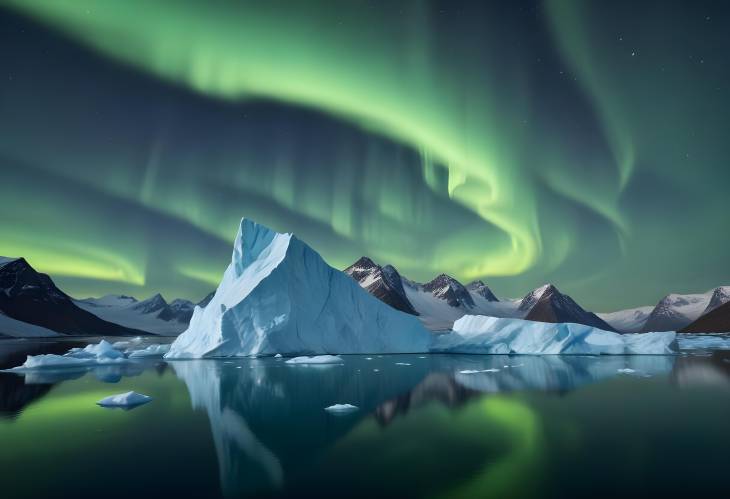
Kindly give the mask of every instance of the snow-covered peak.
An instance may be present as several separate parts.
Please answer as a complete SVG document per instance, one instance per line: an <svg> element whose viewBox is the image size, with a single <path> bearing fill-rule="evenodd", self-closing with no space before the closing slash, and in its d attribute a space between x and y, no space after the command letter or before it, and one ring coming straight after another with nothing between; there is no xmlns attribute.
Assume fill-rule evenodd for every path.
<svg viewBox="0 0 730 499"><path fill-rule="evenodd" d="M167 307L167 303L160 293L158 293L153 296L145 300L139 302L133 305L134 309L142 313L150 313L157 312Z"/></svg>
<svg viewBox="0 0 730 499"><path fill-rule="evenodd" d="M712 292L711 297L707 306L701 314L704 315L721 306L726 303L730 302L730 286L722 286L715 288Z"/></svg>
<svg viewBox="0 0 730 499"><path fill-rule="evenodd" d="M446 274L441 274L433 280L423 285L423 289L431 293L436 297L445 300L450 305L454 307L464 306L469 307L474 307L474 301L469 292L461 283L452 277Z"/></svg>
<svg viewBox="0 0 730 499"><path fill-rule="evenodd" d="M711 290L704 293L688 294L681 294L673 293L665 296L656 306L645 324L644 331L675 331L683 328L698 318L708 306L714 291Z"/></svg>
<svg viewBox="0 0 730 499"><path fill-rule="evenodd" d="M468 290L478 294L490 302L495 302L499 300L494 294L491 290L483 281L479 280L475 280L466 286Z"/></svg>
<svg viewBox="0 0 730 499"><path fill-rule="evenodd" d="M419 315L408 300L405 293L403 280L399 273L393 266L389 265L382 267L374 262L369 257L362 257L343 272L353 278L361 287L380 300L394 308L413 315Z"/></svg>
<svg viewBox="0 0 730 499"><path fill-rule="evenodd" d="M524 311L529 311L544 295L551 294L560 294L557 288L552 284L548 283L541 286L532 291L525 295L520 303L519 310Z"/></svg>

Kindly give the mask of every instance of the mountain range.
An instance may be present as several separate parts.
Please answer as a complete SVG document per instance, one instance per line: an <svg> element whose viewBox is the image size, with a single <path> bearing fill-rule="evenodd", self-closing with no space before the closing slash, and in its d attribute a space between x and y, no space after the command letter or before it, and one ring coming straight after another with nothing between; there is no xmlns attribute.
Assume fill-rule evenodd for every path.
<svg viewBox="0 0 730 499"><path fill-rule="evenodd" d="M586 310L552 284L546 284L517 299L499 299L483 281L477 280L466 285L443 273L427 283L415 282L402 275L391 265L382 266L364 256L343 271L374 297L394 308L417 317L431 331L445 331L450 329L454 321L467 314L524 319L543 322L572 322L624 333L672 330L699 333L730 332L730 286L721 286L700 294L670 294L661 299L656 306L647 306L606 313L594 313ZM203 307L214 297L212 292L197 304L185 299L177 299L167 302L159 293L143 301L126 295L109 295L98 298L74 299L59 289L48 275L35 271L25 259L0 257L0 336L39 337L62 335L91 335L122 336L152 334L175 336L186 330L196 305Z"/></svg>

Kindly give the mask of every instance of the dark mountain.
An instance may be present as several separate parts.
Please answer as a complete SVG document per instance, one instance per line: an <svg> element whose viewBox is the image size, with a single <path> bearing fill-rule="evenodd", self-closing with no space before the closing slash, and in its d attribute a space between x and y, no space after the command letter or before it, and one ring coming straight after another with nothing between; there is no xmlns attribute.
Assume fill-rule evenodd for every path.
<svg viewBox="0 0 730 499"><path fill-rule="evenodd" d="M575 302L570 296L562 294L554 285L548 284L528 293L523 299L518 310L525 313L524 318L528 320L553 323L566 322L582 324L609 331L615 331L610 325L591 312L586 311Z"/></svg>
<svg viewBox="0 0 730 499"><path fill-rule="evenodd" d="M131 308L139 313L146 314L163 311L168 305L166 301L161 294L158 293L153 296L147 299L138 302L134 304Z"/></svg>
<svg viewBox="0 0 730 499"><path fill-rule="evenodd" d="M446 301L451 307L459 307L461 306L471 308L475 306L473 299L466 288L457 280L445 274L441 274L421 287L425 290L429 292L436 297Z"/></svg>
<svg viewBox="0 0 730 499"><path fill-rule="evenodd" d="M360 284L361 287L380 300L394 308L413 315L419 315L407 298L403 286L402 278L395 268L389 265L382 267L368 258L363 256L344 271L347 274Z"/></svg>
<svg viewBox="0 0 730 499"><path fill-rule="evenodd" d="M714 289L711 296L710 300L706 308L702 313L703 316L725 304L730 302L730 286L721 286Z"/></svg>
<svg viewBox="0 0 730 499"><path fill-rule="evenodd" d="M488 301L493 302L499 301L499 299L495 296L491 290L482 280L477 280L472 282L466 286L467 289L478 294L484 298Z"/></svg>
<svg viewBox="0 0 730 499"><path fill-rule="evenodd" d="M103 335L116 336L138 335L147 333L108 322L78 307L70 297L57 288L48 275L36 272L23 258L13 260L5 259L0 260L0 311L13 319L44 327L60 333L74 335Z"/></svg>
<svg viewBox="0 0 730 499"><path fill-rule="evenodd" d="M679 331L685 333L719 333L730 332L730 302L726 302L703 315L693 322Z"/></svg>

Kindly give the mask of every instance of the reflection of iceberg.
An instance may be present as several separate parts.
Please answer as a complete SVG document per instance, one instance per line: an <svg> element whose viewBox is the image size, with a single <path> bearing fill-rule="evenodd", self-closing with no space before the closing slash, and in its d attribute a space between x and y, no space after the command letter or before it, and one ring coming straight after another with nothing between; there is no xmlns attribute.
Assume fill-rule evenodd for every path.
<svg viewBox="0 0 730 499"><path fill-rule="evenodd" d="M219 462L222 488L227 495L244 494L261 494L275 490L285 485L285 470L300 468L302 462L314 459L384 401L408 391L426 375L428 363L407 370L391 365L382 366L383 376L375 375L365 376L357 372L371 364L362 357L347 357L334 377L331 370L292 368L273 358L253 359L239 365L199 360L171 363L176 375L186 383L194 409L205 409L208 414ZM322 409L340 403L349 403L361 409L345 419L337 417Z"/></svg>
<svg viewBox="0 0 730 499"><path fill-rule="evenodd" d="M618 374L619 369L629 368L643 375L650 376L669 373L675 360L673 356L594 356L520 356L518 362L515 357L501 356L494 359L494 366L502 368L499 372L489 372L470 374L455 373L455 378L458 383L476 391L494 393L530 390L553 391L563 392L571 390L587 384L614 377Z"/></svg>
<svg viewBox="0 0 730 499"><path fill-rule="evenodd" d="M730 352L726 351L715 351L711 355L703 356L683 356L677 359L672 375L673 382L680 388L697 388L704 387L723 388L727 389L730 388Z"/></svg>

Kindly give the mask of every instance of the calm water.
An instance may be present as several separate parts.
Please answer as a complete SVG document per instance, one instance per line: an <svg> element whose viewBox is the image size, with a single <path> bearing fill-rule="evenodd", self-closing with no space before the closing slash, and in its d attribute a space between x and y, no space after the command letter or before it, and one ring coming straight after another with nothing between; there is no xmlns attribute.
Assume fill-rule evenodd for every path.
<svg viewBox="0 0 730 499"><path fill-rule="evenodd" d="M693 355L613 357L395 355L383 356L345 356L344 366L292 366L274 358L227 361L147 361L127 366L41 375L0 374L0 464L2 497L80 497L189 496L206 497L295 496L563 497L685 495L696 497L726 494L730 443L730 351L710 351ZM103 409L94 404L101 398L131 389L154 397L152 402L129 411ZM65 351L70 345L0 342L0 364L14 366L27 349ZM358 405L358 412L336 417L323 409L338 402ZM620 374L626 367L636 372Z"/></svg>

